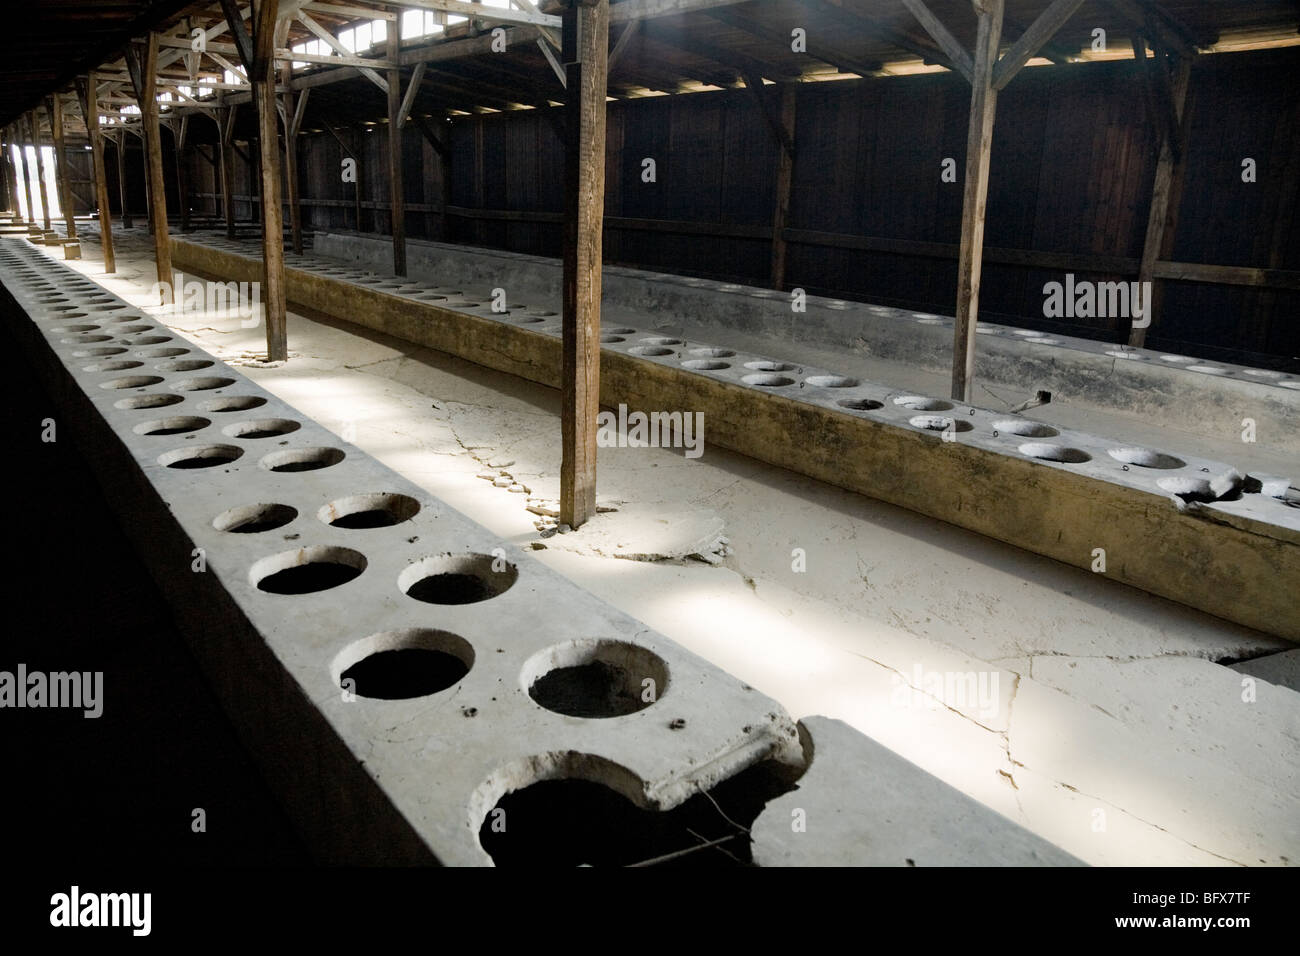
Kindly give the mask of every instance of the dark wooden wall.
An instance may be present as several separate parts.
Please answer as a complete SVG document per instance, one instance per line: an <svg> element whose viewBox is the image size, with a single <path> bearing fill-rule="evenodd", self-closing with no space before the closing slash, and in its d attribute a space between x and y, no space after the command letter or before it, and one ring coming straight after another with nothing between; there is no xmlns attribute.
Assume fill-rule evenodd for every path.
<svg viewBox="0 0 1300 956"><path fill-rule="evenodd" d="M945 73L901 78L810 83L798 86L787 287L950 314L954 305L969 86L959 77ZM985 319L1118 341L1127 334L1113 318L1048 320L1043 317L1043 283L1064 280L1065 265L1018 261L1016 250L1103 258L1070 266L1082 279L1133 279L1142 249L1157 148L1131 60L1024 70L1000 97L993 152L980 316ZM750 92L733 91L619 101L609 104L606 261L762 285L769 284L777 146ZM1171 259L1180 262L1300 270L1300 232L1294 227L1300 166L1300 48L1200 57L1193 72L1185 179ZM448 240L559 257L563 154L553 126L536 110L466 116L444 125L452 151ZM1149 347L1288 359L1300 355L1300 292L1168 280L1162 314L1148 337ZM355 229L354 186L340 182L340 145L329 133L302 137L304 221L311 229ZM403 164L410 236L439 236L442 163L414 124L403 133ZM343 132L361 153L364 231L388 231L385 126ZM1256 183L1241 181L1241 161L1250 156L1259 165ZM941 182L941 162L956 159L958 182ZM642 181L644 158L656 160L656 182ZM247 169L237 160L237 193L248 191ZM211 174L210 164L195 159L196 172Z"/></svg>

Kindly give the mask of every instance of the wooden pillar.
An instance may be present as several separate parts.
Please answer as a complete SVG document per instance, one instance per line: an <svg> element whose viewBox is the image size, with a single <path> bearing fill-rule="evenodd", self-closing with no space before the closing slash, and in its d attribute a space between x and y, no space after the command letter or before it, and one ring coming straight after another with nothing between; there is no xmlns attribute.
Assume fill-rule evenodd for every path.
<svg viewBox="0 0 1300 956"><path fill-rule="evenodd" d="M301 255L303 251L301 209L299 197L297 135L295 100L291 84L292 80L292 64L286 61L281 68L281 81L286 90L284 94L283 128L285 147L285 161L284 176L289 210L292 246L294 253Z"/></svg>
<svg viewBox="0 0 1300 956"><path fill-rule="evenodd" d="M254 32L252 38L251 63L245 63L251 83L258 124L258 169L264 274L261 295L266 325L267 361L287 361L287 312L284 270L283 225L275 82L274 40L277 24L278 0L259 0L253 8Z"/></svg>
<svg viewBox="0 0 1300 956"><path fill-rule="evenodd" d="M52 230L48 192L44 172L44 164L40 134L40 125L37 109L33 109L29 116L36 160L37 176L37 184L41 202L42 210L43 229L47 232Z"/></svg>
<svg viewBox="0 0 1300 956"><path fill-rule="evenodd" d="M35 136L30 112L27 117L28 123L28 135L33 151L32 157L29 158L25 147L20 148L20 156L25 163L25 171L24 178L26 187L28 203L27 207L28 211L27 221L29 225L34 225L36 221L36 204L37 188L36 181L39 177L36 168L35 156L39 154L39 146Z"/></svg>
<svg viewBox="0 0 1300 956"><path fill-rule="evenodd" d="M1003 0L973 0L978 16L977 38L973 53L972 90L965 171L962 228L959 250L957 301L952 369L952 398L969 403L972 391L988 179L997 94L991 83L997 60L1003 16Z"/></svg>
<svg viewBox="0 0 1300 956"><path fill-rule="evenodd" d="M126 180L126 135L124 131L119 131L115 142L118 160L117 169L120 208L124 229L133 229L133 221L129 210Z"/></svg>
<svg viewBox="0 0 1300 956"><path fill-rule="evenodd" d="M783 234L788 224L793 175L796 89L795 84L785 84L781 93L780 117L781 127L785 130L786 139L778 143L776 187L772 232L771 284L774 289L783 289L785 285L787 247ZM791 144L789 149L786 145L787 140Z"/></svg>
<svg viewBox="0 0 1300 956"><path fill-rule="evenodd" d="M175 149L174 157L178 199L180 207L181 227L182 233L189 230L190 215L188 193L188 185L185 164L185 154L188 130L188 115L173 121L171 128L173 133Z"/></svg>
<svg viewBox="0 0 1300 956"><path fill-rule="evenodd" d="M1158 131L1160 145L1138 279L1142 289L1150 288L1153 292L1144 304L1143 325L1130 327L1128 345L1143 348L1148 329L1156 322L1160 300L1159 287L1154 277L1155 263L1171 254L1180 198L1184 151L1175 140L1184 124L1186 97L1190 78L1191 60L1188 56L1176 59L1173 77L1167 88L1172 114L1162 123L1163 109L1152 72L1165 70L1164 58L1158 51L1153 63L1147 61L1145 43L1137 37L1134 44L1140 75L1149 92L1148 103L1152 104L1150 120Z"/></svg>
<svg viewBox="0 0 1300 956"><path fill-rule="evenodd" d="M149 163L149 151L147 145L147 136L140 135L143 180L146 194L146 208L147 230L150 235L154 235L154 222L153 189Z"/></svg>
<svg viewBox="0 0 1300 956"><path fill-rule="evenodd" d="M59 203L63 212L68 240L76 240L77 236L71 191L69 187L63 123L63 108L60 96L57 92L47 98L48 112L50 116L52 137L54 148L56 187L58 191Z"/></svg>
<svg viewBox="0 0 1300 956"><path fill-rule="evenodd" d="M226 237L233 241L236 237L234 191L233 136L237 106L224 108L219 121L220 133L218 141L220 156L220 178L223 212L226 224Z"/></svg>
<svg viewBox="0 0 1300 956"><path fill-rule="evenodd" d="M364 175L366 168L364 157L366 146L365 132L361 130L354 130L352 136L356 145L354 152L354 157L356 161L356 179L354 193L356 228L357 233L363 232L363 219Z"/></svg>
<svg viewBox="0 0 1300 956"><path fill-rule="evenodd" d="M596 421L599 410L600 376L600 324L609 12L609 0L569 0L562 13L562 56L566 72L565 206L564 219L562 363L562 455L560 521L576 529L596 514Z"/></svg>
<svg viewBox="0 0 1300 956"><path fill-rule="evenodd" d="M402 93L399 69L387 70L388 144L390 192L390 215L393 252L393 270L395 275L403 276L407 274L405 237L406 231L403 180L402 143ZM397 63L400 52L400 21L387 29L387 55L390 62Z"/></svg>
<svg viewBox="0 0 1300 956"><path fill-rule="evenodd" d="M4 153L1 159L5 180L5 195L11 217L16 220L20 215L20 204L18 198L16 170L12 161L12 149L15 139L12 128L10 127L5 130L4 142L0 149Z"/></svg>
<svg viewBox="0 0 1300 956"><path fill-rule="evenodd" d="M113 243L111 211L109 203L104 158L103 133L99 125L98 100L98 83L96 73L88 74L84 87L80 87L82 111L92 147L92 160L97 210L100 225L101 243L105 272L109 274L115 273L115 255Z"/></svg>
<svg viewBox="0 0 1300 956"><path fill-rule="evenodd" d="M142 113L142 125L144 133L150 211L153 229L157 282L163 283L161 304L171 304L173 278L163 170L159 114L156 90L158 50L158 35L150 31L145 47L139 105Z"/></svg>

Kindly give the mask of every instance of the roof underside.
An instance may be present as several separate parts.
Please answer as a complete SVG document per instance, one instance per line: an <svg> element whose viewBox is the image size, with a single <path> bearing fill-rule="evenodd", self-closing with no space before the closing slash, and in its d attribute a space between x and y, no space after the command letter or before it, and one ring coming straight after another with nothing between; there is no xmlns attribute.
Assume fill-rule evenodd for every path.
<svg viewBox="0 0 1300 956"><path fill-rule="evenodd" d="M808 82L943 70L952 63L901 0L612 0L611 43L624 47L610 69L608 93L615 98L669 95L736 86L748 79ZM45 0L13 21L0 44L0 81L5 91L0 123L7 123L55 89L70 91L72 78L94 68L117 80L118 99L131 98L121 54L128 42L151 28L177 39L188 36L187 26L209 28L225 22L218 3L169 0ZM1168 49L1202 52L1298 43L1300 7L1294 0L1085 0L1031 63L1130 58L1134 35L1151 36ZM494 9L484 7L485 18L448 26L441 35L402 41L403 85L420 58L427 64L410 112L430 116L545 107L563 102L564 90L541 44L537 26L505 23L509 47L503 55L487 48ZM385 95L354 68L315 64L293 73L295 87L313 88L302 126L304 130L382 120L386 113ZM402 8L361 0L330 0L306 4L311 18L331 33L366 20L361 8L391 15ZM975 44L976 19L970 0L927 0L926 4L967 51ZM219 81L224 67L209 57L187 59L180 50L168 49L160 73L165 82L192 83L196 76ZM1002 44L1009 47L1050 4L1048 0L1007 0ZM292 20L286 46L317 39L303 22ZM228 90L216 92L210 105L249 102L248 92ZM66 111L70 140L85 136L79 108ZM792 32L805 30L806 52L792 50ZM559 12L558 0L543 0L535 6L548 15ZM199 107L170 105L163 116L202 111ZM209 47L226 48L233 42L228 33L214 38ZM1094 49L1096 29L1105 30L1105 50ZM517 0L513 11L535 7L529 0ZM382 49L357 55L382 59ZM227 48L225 59L238 64L238 57ZM330 12L343 4L357 13Z"/></svg>

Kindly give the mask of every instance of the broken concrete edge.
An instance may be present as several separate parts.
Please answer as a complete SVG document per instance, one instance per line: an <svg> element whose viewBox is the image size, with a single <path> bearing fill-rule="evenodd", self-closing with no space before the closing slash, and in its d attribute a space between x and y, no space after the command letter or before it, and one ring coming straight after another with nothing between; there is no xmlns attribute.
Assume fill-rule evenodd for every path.
<svg viewBox="0 0 1300 956"><path fill-rule="evenodd" d="M776 703L577 587L348 445L333 466L284 476L231 456L218 468L173 470L164 465L177 451L200 456L213 448L265 449L228 427L225 446L201 446L207 424L194 423L188 450L182 438L148 433L149 402L166 399L167 414L189 411L222 414L203 403L226 399L228 387L261 403L256 414L300 425L286 445L309 451L334 436L194 346L182 364L202 363L211 382L196 390L193 370L158 367L142 383L75 353L107 347L126 355L134 346L173 342L166 328L43 257L4 253L6 309L34 365L56 398L63 421L104 481L110 500L129 500L151 519L125 522L165 593L175 602L179 623L245 740L311 842L326 861L491 863L477 841L485 801L552 775L579 776L613 787L642 806L667 809L764 758L800 764L796 727ZM419 537L439 542L435 549L499 554L512 564L518 579L484 611L470 604L428 611L395 588L348 587L312 595L267 594L256 589L255 568L270 558L291 568L321 550L344 551L343 541L369 552L368 581L397 580L431 550ZM544 709L532 700L521 676L530 660L576 638L578 645L611 641L644 649L663 663L663 694L637 713L604 719L577 719ZM418 623L466 636L476 651L467 674L452 688L412 700L376 700L339 694L337 660L361 643ZM334 530L316 515L319 507L367 487L407 494L423 507L397 529ZM330 541L330 545L274 544L256 534L231 534L216 527L232 505L287 500L297 505L288 538ZM79 307L99 321L66 324ZM198 553L205 559L203 574L192 567Z"/></svg>
<svg viewBox="0 0 1300 956"><path fill-rule="evenodd" d="M1046 389L1075 404L1128 412L1139 410L1153 421L1199 432L1206 407L1218 409L1235 424L1245 404L1259 431L1280 449L1300 452L1300 435L1291 426L1300 411L1300 375L1115 344L1056 332L1046 333L981 321L975 373L980 382L1025 390ZM947 374L952 342L952 317L871 303L808 295L796 326L791 323L791 292L613 265L604 267L603 305L607 313L661 311L656 327L672 327L675 316L732 330L796 336L801 344L827 349L853 351ZM432 282L501 285L507 275L512 289L560 300L561 260L502 250L408 239L408 275ZM390 270L391 244L381 236L317 231L312 241L315 254L383 273Z"/></svg>
<svg viewBox="0 0 1300 956"><path fill-rule="evenodd" d="M828 483L898 505L1090 571L1271 634L1300 642L1300 606L1288 598L1300 581L1300 513L1285 477L1254 481L1255 492L1216 500L1214 486L1240 493L1231 466L1190 455L1181 457L997 412L746 353L652 335L653 348L635 341L649 329L615 328L602 345L601 403L641 409L685 408L704 415L710 442ZM555 388L561 367L559 330L545 325L546 308L503 313L408 278L373 276L303 256L285 271L289 297L310 309ZM236 243L172 240L178 267L240 281L257 281L261 263ZM693 353L718 356L703 369L685 365ZM1185 505L1197 496L1210 499L1192 509ZM777 371L749 376L747 368Z"/></svg>
<svg viewBox="0 0 1300 956"><path fill-rule="evenodd" d="M770 801L751 826L754 862L761 866L1084 866L1081 861L964 794L841 721L813 715L799 721L808 766L795 789Z"/></svg>

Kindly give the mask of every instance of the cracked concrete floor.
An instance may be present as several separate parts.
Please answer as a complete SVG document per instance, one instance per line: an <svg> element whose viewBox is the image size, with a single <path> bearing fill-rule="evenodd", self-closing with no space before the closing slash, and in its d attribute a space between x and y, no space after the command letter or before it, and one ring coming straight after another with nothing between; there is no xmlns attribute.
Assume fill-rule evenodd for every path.
<svg viewBox="0 0 1300 956"><path fill-rule="evenodd" d="M667 449L602 448L599 453L600 500L623 510L709 513L722 519L731 552L717 565L686 559L642 562L598 555L575 535L543 539L527 501L558 496L558 395L553 391L361 328L295 311L288 318L289 362L279 367L263 367L264 331L203 313L159 316L178 333L235 365L263 386L512 543L529 548L560 573L782 702L793 716L821 714L842 719L961 790L1094 865L1287 864L1300 858L1300 693L1259 680L1251 697L1240 673L1213 662L1288 649L1289 644L945 524L709 446L698 460ZM154 276L150 248L135 236L118 241L118 275L104 276L97 244L86 242L77 270L143 308ZM938 689L944 678L975 672L985 695ZM476 476L503 470L527 495ZM596 517L590 527L607 529L621 512Z"/></svg>

